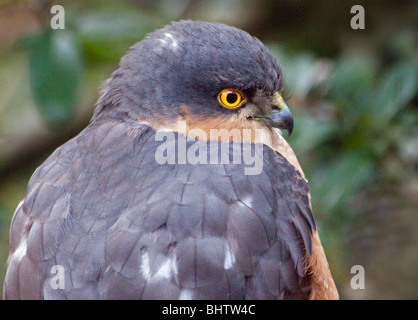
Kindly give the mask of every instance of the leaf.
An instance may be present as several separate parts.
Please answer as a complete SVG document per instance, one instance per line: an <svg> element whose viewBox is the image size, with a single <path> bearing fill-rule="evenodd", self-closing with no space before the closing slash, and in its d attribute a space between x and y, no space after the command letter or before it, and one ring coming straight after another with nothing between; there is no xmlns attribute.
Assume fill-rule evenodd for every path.
<svg viewBox="0 0 418 320"><path fill-rule="evenodd" d="M330 118L323 117L319 118L307 113L299 111L294 113L295 127L292 136L287 139L297 153L307 153L314 150L332 136L336 132L337 128Z"/></svg>
<svg viewBox="0 0 418 320"><path fill-rule="evenodd" d="M416 55L417 51L417 44L418 46L417 36L415 31L411 29L404 29L398 33L390 43L390 47L391 53L395 56L399 57L401 59L408 59L412 58Z"/></svg>
<svg viewBox="0 0 418 320"><path fill-rule="evenodd" d="M77 35L83 47L86 58L95 63L99 61L118 61L120 58L132 44L143 39L146 34L164 23L159 17L154 15L150 16L138 11L115 10L111 11L108 9L99 9L101 10L87 11L78 15L74 15L74 26L77 31Z"/></svg>
<svg viewBox="0 0 418 320"><path fill-rule="evenodd" d="M294 60L290 61L288 65L284 66L284 73L287 85L290 91L297 93L304 97L305 97L313 86L315 82L315 70L314 65L315 61L313 56L307 53L295 56Z"/></svg>
<svg viewBox="0 0 418 320"><path fill-rule="evenodd" d="M375 64L369 57L363 56L356 56L354 57L344 57L339 60L325 85L325 89L332 100L336 103L336 107L340 109L341 113L346 117L350 117L355 120L356 118L360 116L369 108L370 101L374 98L373 95L375 71Z"/></svg>
<svg viewBox="0 0 418 320"><path fill-rule="evenodd" d="M418 66L415 66L413 63L401 62L391 67L385 74L378 87L377 95L374 106L374 111L380 125L385 125L404 107L414 98L418 91Z"/></svg>
<svg viewBox="0 0 418 320"><path fill-rule="evenodd" d="M57 30L47 32L35 40L30 55L30 83L35 103L42 116L45 120L49 128L56 129L67 123L72 119L75 114L75 106L77 99L77 89L82 73L82 65L81 58L78 47L71 33L63 30Z"/></svg>
<svg viewBox="0 0 418 320"><path fill-rule="evenodd" d="M270 43L268 46L270 50L277 59L282 68L284 76L286 89L303 97L306 97L309 92L318 81L318 67L317 62L319 61L315 59L314 55L308 52L290 54L284 49L274 43Z"/></svg>
<svg viewBox="0 0 418 320"><path fill-rule="evenodd" d="M312 197L313 205L319 210L327 212L331 212L335 211L337 207L341 205L358 191L360 187L366 183L370 178L374 170L374 166L372 160L363 154L356 152L346 152L334 158L330 161L328 161L311 173L310 183L312 191Z"/></svg>

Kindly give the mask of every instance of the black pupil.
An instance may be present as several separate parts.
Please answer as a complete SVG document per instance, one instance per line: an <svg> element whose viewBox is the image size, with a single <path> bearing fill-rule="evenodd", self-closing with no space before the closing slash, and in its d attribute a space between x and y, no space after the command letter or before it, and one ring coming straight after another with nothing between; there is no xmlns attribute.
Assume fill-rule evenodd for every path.
<svg viewBox="0 0 418 320"><path fill-rule="evenodd" d="M238 100L238 95L236 93L232 92L231 92L227 95L226 99L228 103L233 104Z"/></svg>

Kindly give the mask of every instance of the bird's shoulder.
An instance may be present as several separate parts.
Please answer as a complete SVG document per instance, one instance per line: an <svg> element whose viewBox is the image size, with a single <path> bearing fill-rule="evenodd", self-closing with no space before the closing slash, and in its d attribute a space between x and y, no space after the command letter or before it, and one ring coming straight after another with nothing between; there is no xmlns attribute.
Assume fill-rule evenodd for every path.
<svg viewBox="0 0 418 320"><path fill-rule="evenodd" d="M89 294L99 297L101 293L122 295L122 291L111 291L124 282L127 295L140 292L142 298L155 298L162 292L157 287L163 285L167 288L164 297L177 298L182 295L186 297L242 298L245 290L247 297L279 298L308 295L299 288L307 285L306 256L312 254L312 231L315 227L309 202L309 189L305 181L287 159L265 145L258 154L254 143L248 147L254 156L263 158L263 170L257 175L244 175L245 162L233 163L234 144L230 143L226 148L218 148L219 153L228 149L231 161L226 163L196 164L179 163L179 152L175 153L175 163L162 165L156 162L156 151L163 143L174 144L174 150L178 149L181 138L177 133L173 141L156 139L156 131L145 125L114 121L93 123L77 136L59 148L37 169L30 182L22 205L15 214L11 243L14 251L26 238L32 261L57 261L71 272L72 285L83 281L82 291L75 288L68 289L74 297ZM91 280L82 279L84 269L90 269ZM184 141L187 149L197 142ZM91 288L94 279L102 279Z"/></svg>

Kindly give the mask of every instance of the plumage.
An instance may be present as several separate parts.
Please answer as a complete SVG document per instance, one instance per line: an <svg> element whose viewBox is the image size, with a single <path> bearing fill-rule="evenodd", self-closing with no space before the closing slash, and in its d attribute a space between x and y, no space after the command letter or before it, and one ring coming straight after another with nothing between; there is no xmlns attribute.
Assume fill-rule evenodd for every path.
<svg viewBox="0 0 418 320"><path fill-rule="evenodd" d="M281 152L284 139L268 126L265 130L272 138L269 142L251 141L236 142L222 139L214 144L211 139L196 141L188 136L188 132L177 132L172 125L180 117L190 123L226 118L242 124L242 129L253 127L257 122L240 118L244 112L224 110L209 99L219 88L235 86L243 90L256 101L257 96L266 104L272 94L282 87L281 73L277 63L262 43L240 30L222 25L187 21L176 23L150 35L147 39L133 47L106 85L91 123L77 136L56 150L36 171L30 180L22 205L15 212L11 226L9 265L4 287L4 298L9 299L309 299L314 291L314 282L319 283L325 275L330 287L334 287L317 233L309 198L309 186L298 166ZM229 163L180 163L181 152L176 152L172 163L158 164L155 156L162 143L156 136L162 127L174 133L164 142L167 149L179 151L182 140L187 149L204 144L209 151L216 145L219 159L226 153ZM262 161L263 169L259 174L246 175L244 154L240 153L237 163L233 162L234 150L249 148L254 159ZM65 271L65 287L59 290L51 286L51 267L61 265ZM323 259L313 265L313 257L323 255ZM223 42L228 50L219 50ZM184 113L184 103L191 113ZM162 60L166 65L156 67ZM197 154L205 149L195 148ZM315 291L317 299L322 296Z"/></svg>

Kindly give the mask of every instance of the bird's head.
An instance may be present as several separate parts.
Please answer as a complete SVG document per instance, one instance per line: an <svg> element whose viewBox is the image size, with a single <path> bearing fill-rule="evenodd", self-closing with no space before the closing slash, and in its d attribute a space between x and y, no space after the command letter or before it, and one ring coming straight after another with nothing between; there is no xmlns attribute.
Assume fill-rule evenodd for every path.
<svg viewBox="0 0 418 320"><path fill-rule="evenodd" d="M282 97L283 83L282 72L273 56L262 42L242 30L221 24L180 20L150 34L142 41L133 46L128 54L122 58L119 69L115 71L107 83L95 114L94 119L106 113L116 117L127 117L136 121L146 123L157 129L164 128L176 128L176 122L183 119L189 128L199 128L207 131L211 129L240 129L275 128L286 129L290 134L293 129L293 119L289 109Z"/></svg>

